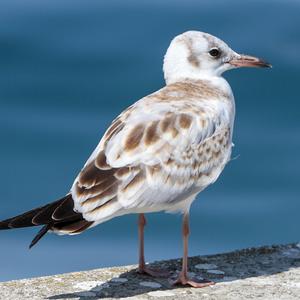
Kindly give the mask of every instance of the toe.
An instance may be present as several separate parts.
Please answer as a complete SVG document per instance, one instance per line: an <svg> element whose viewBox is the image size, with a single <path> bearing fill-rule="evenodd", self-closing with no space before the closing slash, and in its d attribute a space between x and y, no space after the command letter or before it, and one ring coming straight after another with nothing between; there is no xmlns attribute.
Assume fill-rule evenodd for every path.
<svg viewBox="0 0 300 300"><path fill-rule="evenodd" d="M197 282L192 280L188 280L186 283L186 285L188 285L195 288L201 288L213 285L216 283L211 281L201 282Z"/></svg>
<svg viewBox="0 0 300 300"><path fill-rule="evenodd" d="M190 286L196 288L201 288L213 285L215 284L215 282L206 280L197 281L189 279L188 277L181 275L180 274L176 281L169 282L173 285Z"/></svg>

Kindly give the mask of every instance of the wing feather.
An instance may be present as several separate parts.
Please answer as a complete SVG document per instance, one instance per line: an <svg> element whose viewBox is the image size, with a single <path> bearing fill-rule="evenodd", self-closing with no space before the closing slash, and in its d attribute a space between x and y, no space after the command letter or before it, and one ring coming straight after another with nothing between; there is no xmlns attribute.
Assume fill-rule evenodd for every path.
<svg viewBox="0 0 300 300"><path fill-rule="evenodd" d="M232 115L228 114L230 110L229 101L220 101L220 99L196 99L185 94L185 97L169 96L168 101L163 100L170 85L158 92L140 100L130 107L114 120L97 147L74 182L71 192L75 203L75 210L82 213L85 219L96 224L115 216L129 212L142 210L148 208L161 208L179 199L184 194L188 194L207 185L215 179L230 157Z"/></svg>

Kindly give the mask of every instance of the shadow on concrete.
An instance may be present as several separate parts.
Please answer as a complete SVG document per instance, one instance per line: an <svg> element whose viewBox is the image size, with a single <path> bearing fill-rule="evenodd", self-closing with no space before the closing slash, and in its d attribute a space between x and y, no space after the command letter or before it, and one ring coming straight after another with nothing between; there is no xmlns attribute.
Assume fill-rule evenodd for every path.
<svg viewBox="0 0 300 300"><path fill-rule="evenodd" d="M291 245L290 248L276 246L247 249L224 254L200 257L193 257L189 259L191 275L196 279L206 278L215 281L217 284L224 281L228 282L251 277L266 276L286 271L291 268L300 267L300 249L295 245ZM177 294L182 287L172 285L169 279L165 278L155 278L145 275L139 274L134 270L122 273L118 278L113 278L101 285L85 291L55 295L47 299L70 299L74 298L82 300L101 298L123 298L135 296L148 293L152 296L170 296ZM176 277L177 273L181 266L181 260L169 260L150 264L151 267L156 268L160 266L170 272L171 276ZM205 267L212 270L206 270L202 268Z"/></svg>

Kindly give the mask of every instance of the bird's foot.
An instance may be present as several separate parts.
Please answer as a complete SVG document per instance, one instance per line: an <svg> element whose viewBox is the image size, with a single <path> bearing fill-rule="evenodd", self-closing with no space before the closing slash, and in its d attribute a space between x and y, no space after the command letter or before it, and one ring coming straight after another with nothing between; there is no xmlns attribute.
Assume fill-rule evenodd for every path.
<svg viewBox="0 0 300 300"><path fill-rule="evenodd" d="M215 282L203 279L204 280L200 280L194 281L196 280L192 280L185 274L184 274L181 272L176 280L172 281L171 282L172 285L176 285L189 286L196 288L201 288L213 285L215 284Z"/></svg>
<svg viewBox="0 0 300 300"><path fill-rule="evenodd" d="M139 274L143 274L148 275L154 277L166 278L169 277L170 273L168 271L154 268L150 268L145 265L146 266L140 266L137 271Z"/></svg>

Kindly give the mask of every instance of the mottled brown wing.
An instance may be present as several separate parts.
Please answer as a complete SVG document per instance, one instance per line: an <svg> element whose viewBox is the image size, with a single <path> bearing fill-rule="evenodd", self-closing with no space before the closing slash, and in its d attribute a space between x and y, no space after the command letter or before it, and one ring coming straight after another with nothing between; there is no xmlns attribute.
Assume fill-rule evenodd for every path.
<svg viewBox="0 0 300 300"><path fill-rule="evenodd" d="M213 154L207 152L213 151L221 156L221 148L213 149L213 145L219 142L214 140L212 145L208 147L209 139L224 130L224 125L217 112L207 107L194 108L192 112L189 106L182 106L180 110L177 105L167 107L158 103L150 107L141 106L137 105L128 110L115 120L105 134L100 143L75 181L72 190L72 194L75 201L75 209L83 214L86 219L90 221L102 222L114 216L123 214L126 210L144 208L148 206L160 205L173 199L191 187L196 182L195 168L204 168L211 165L210 158ZM230 131L227 132L223 142L227 144L230 139ZM169 181L167 190L162 186ZM154 195L160 191L160 195Z"/></svg>
<svg viewBox="0 0 300 300"><path fill-rule="evenodd" d="M129 211L159 210L170 202L182 199L197 186L197 190L215 180L230 157L231 139L231 129L233 116L230 112L234 112L232 105L228 100L231 96L223 93L208 82L200 82L188 82L171 84L156 92L140 100L123 112L110 126L74 183L72 190L76 210L83 213L84 217L89 221L102 222L114 216L123 214Z"/></svg>

